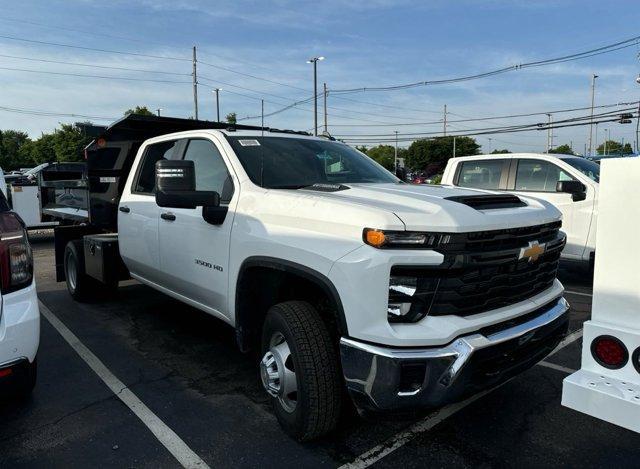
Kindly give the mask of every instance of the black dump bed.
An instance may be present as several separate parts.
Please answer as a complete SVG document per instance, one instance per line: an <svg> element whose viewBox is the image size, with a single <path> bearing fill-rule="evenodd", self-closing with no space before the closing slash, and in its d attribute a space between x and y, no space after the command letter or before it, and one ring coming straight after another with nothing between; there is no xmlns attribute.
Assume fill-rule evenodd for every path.
<svg viewBox="0 0 640 469"><path fill-rule="evenodd" d="M91 126L92 135L96 138L85 148L86 170L72 175L63 173L44 172L40 182L41 211L44 219L90 224L94 229L117 232L117 209L120 197L138 150L143 142L150 138L175 132L200 129L261 130L261 127L249 126L180 118L153 116L129 115L106 127ZM264 131L276 131L266 127Z"/></svg>

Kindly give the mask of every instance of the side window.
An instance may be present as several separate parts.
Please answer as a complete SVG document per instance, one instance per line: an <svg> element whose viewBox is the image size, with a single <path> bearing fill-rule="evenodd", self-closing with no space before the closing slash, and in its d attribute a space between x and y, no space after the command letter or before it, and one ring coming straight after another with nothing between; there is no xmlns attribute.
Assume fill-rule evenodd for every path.
<svg viewBox="0 0 640 469"><path fill-rule="evenodd" d="M137 180L135 184L135 193L152 194L155 192L155 163L160 160L169 159L174 151L177 141L167 141L150 145L147 147L143 156L141 165L137 175Z"/></svg>
<svg viewBox="0 0 640 469"><path fill-rule="evenodd" d="M497 159L464 161L461 165L457 185L463 187L487 189L499 189L504 163L504 159Z"/></svg>
<svg viewBox="0 0 640 469"><path fill-rule="evenodd" d="M194 161L196 181L196 190L201 191L215 191L219 193L222 202L229 202L233 194L233 185L225 163L216 146L210 140L202 139L189 140L183 160L190 160Z"/></svg>
<svg viewBox="0 0 640 469"><path fill-rule="evenodd" d="M521 191L556 192L556 185L558 181L574 180L571 176L554 164L543 160L521 159L518 162L515 185L515 190Z"/></svg>

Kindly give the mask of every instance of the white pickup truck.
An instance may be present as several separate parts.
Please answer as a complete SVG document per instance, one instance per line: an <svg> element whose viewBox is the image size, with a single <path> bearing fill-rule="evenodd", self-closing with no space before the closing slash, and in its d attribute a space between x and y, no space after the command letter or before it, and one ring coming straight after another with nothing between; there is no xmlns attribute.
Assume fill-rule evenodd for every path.
<svg viewBox="0 0 640 469"><path fill-rule="evenodd" d="M76 226L55 228L59 279L66 279L70 294L85 301L129 274L136 280L235 326L241 350L258 349L261 380L283 428L297 440L308 440L333 430L340 414L345 385L358 410L399 412L445 404L506 380L544 358L566 335L569 308L555 274L565 239L558 210L545 201L481 191L405 184L360 152L340 142L299 133L165 118L132 116L112 126L88 148L90 220ZM172 127L191 130L135 141L131 133L145 137ZM106 155L116 165L111 170L99 159ZM117 226L111 218L117 206Z"/></svg>
<svg viewBox="0 0 640 469"><path fill-rule="evenodd" d="M567 236L567 244L562 254L564 260L587 262L593 267L596 237L600 166L596 163L581 157L570 155L527 153L512 153L514 154L482 155L452 158L448 162L441 183L461 187L512 192L518 195L539 198L551 203L561 211L563 216L563 230Z"/></svg>

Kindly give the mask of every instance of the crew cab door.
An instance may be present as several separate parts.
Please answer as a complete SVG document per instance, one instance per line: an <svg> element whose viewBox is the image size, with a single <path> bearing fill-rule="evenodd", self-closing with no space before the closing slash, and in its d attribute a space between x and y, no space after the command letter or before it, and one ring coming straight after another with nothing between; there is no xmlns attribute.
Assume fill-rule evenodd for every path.
<svg viewBox="0 0 640 469"><path fill-rule="evenodd" d="M567 244L563 251L564 257L580 260L584 251L591 221L591 214L593 210L594 191L587 191L586 196L583 200L574 200L572 194L556 192L557 181L577 180L568 171L553 163L543 159L521 158L513 158L508 185L508 190L513 191L517 194L539 198L549 202L561 211L563 216L562 229L567 235Z"/></svg>
<svg viewBox="0 0 640 469"><path fill-rule="evenodd" d="M228 274L230 237L238 191L234 189L230 168L218 146L208 138L191 138L184 141L179 159L192 160L195 166L196 191L215 191L220 194L221 204L229 209L220 224L211 224L204 220L201 206L195 209L175 208L159 208L160 265L163 272L163 285L175 292L216 312L221 316L228 317Z"/></svg>
<svg viewBox="0 0 640 469"><path fill-rule="evenodd" d="M176 150L178 141L172 140L147 145L142 156L138 162L132 182L125 187L120 201L118 215L119 248L121 256L131 273L156 284L161 278L158 229L160 213L160 209L155 201L155 163L162 159L171 159Z"/></svg>

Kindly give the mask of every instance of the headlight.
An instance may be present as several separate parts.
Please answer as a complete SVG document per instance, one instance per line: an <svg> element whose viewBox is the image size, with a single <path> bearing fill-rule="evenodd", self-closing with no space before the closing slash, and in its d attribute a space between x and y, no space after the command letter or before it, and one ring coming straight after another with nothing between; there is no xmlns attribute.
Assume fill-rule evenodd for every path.
<svg viewBox="0 0 640 469"><path fill-rule="evenodd" d="M434 248L442 244L448 243L450 239L450 235L446 234L419 232L379 230L366 227L363 231L363 241L367 244L374 247L384 249L427 249Z"/></svg>
<svg viewBox="0 0 640 469"><path fill-rule="evenodd" d="M394 323L402 322L406 323L417 322L423 318L428 314L433 298L436 293L439 282L439 278L430 278L399 275L390 276L388 303L388 321Z"/></svg>

